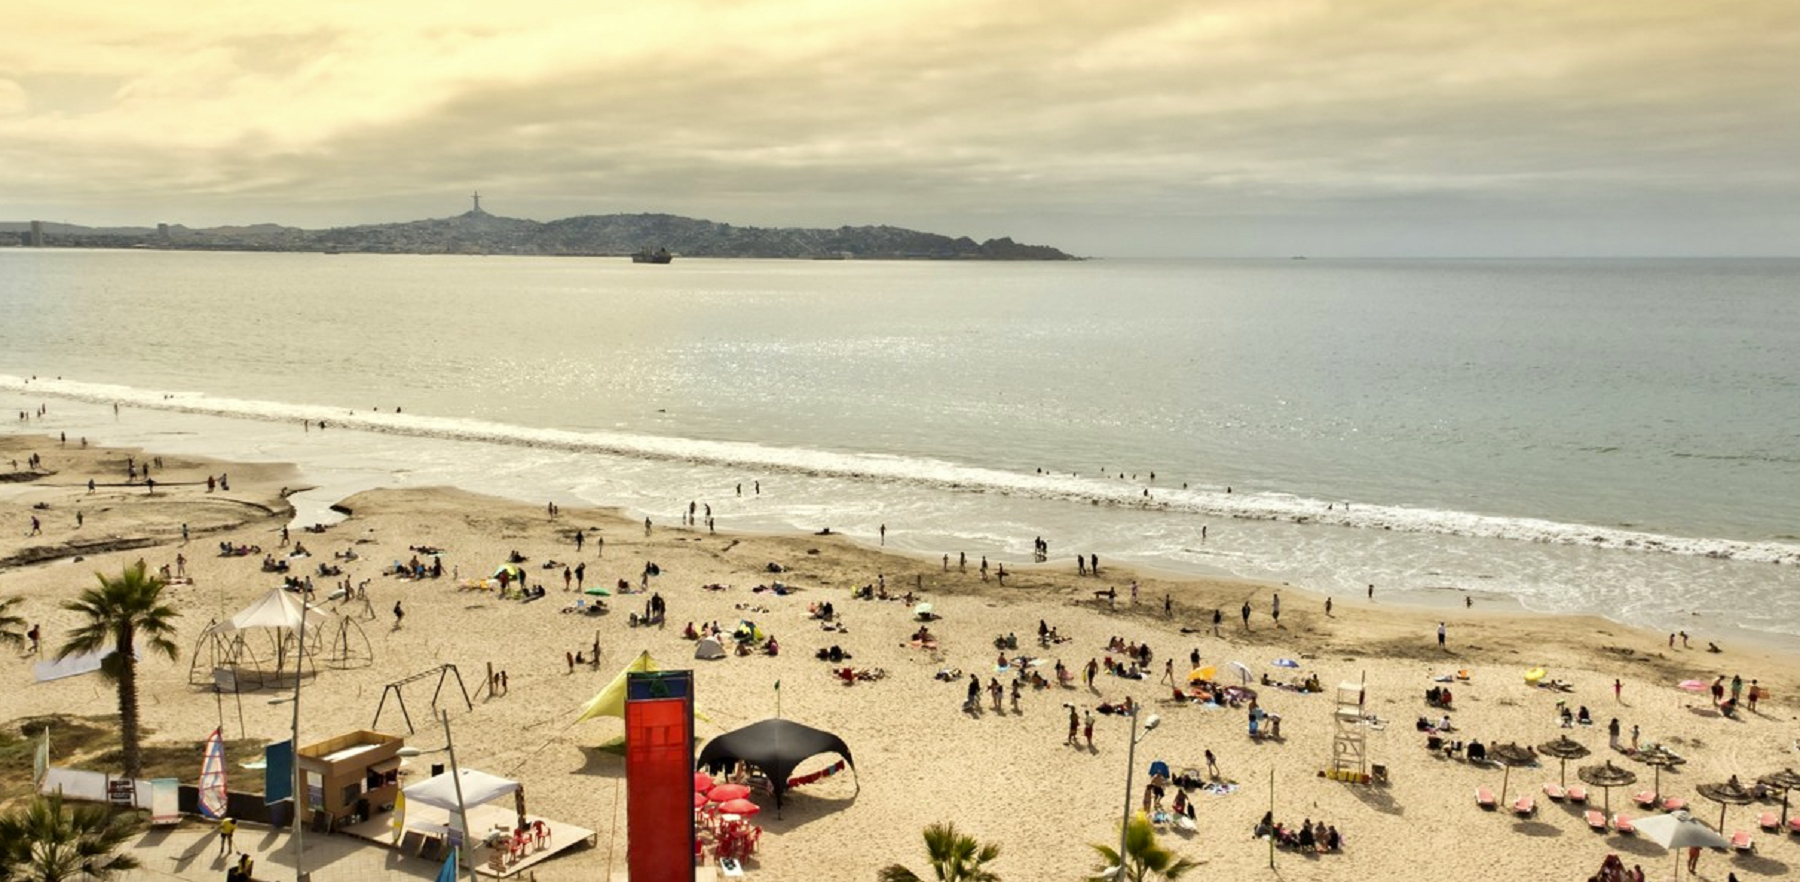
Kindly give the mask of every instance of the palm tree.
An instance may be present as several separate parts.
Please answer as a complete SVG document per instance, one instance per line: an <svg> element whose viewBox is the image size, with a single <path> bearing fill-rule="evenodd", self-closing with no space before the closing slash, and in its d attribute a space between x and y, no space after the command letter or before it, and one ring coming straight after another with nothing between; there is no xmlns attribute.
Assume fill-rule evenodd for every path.
<svg viewBox="0 0 1800 882"><path fill-rule="evenodd" d="M0 880L7 882L75 882L81 880L106 880L140 866L133 856L113 854L137 831L136 815L114 812L102 805L81 806L65 813L60 790L48 797L38 796L28 805L0 817Z"/></svg>
<svg viewBox="0 0 1800 882"><path fill-rule="evenodd" d="M933 823L923 830L930 866L937 882L999 882L1000 877L983 866L999 857L999 845L978 843L973 837L958 834L954 823ZM878 878L881 882L921 882L921 878L903 865L893 864L879 871Z"/></svg>
<svg viewBox="0 0 1800 882"><path fill-rule="evenodd" d="M1189 858L1177 858L1174 853L1158 844L1154 829L1147 817L1140 813L1133 817L1126 831L1126 851L1123 877L1106 874L1089 877L1097 882L1111 882L1116 878L1138 882L1155 877L1177 880L1199 865ZM1104 868L1116 868L1121 866L1120 856L1114 847L1096 844L1092 846L1106 862Z"/></svg>
<svg viewBox="0 0 1800 882"><path fill-rule="evenodd" d="M26 644L26 637L23 629L27 621L22 617L12 613L13 607L20 602L20 597L0 599L0 646L11 646L22 650Z"/></svg>
<svg viewBox="0 0 1800 882"><path fill-rule="evenodd" d="M142 776L137 686L137 653L141 639L147 650L175 660L178 650L170 638L175 632L173 621L180 612L161 602L160 594L166 584L159 578L147 575L143 562L126 568L118 579L95 573L100 586L83 591L78 599L64 603L65 609L85 615L85 621L72 631L58 653L58 659L112 649L102 662L101 673L118 686L125 777L134 779Z"/></svg>

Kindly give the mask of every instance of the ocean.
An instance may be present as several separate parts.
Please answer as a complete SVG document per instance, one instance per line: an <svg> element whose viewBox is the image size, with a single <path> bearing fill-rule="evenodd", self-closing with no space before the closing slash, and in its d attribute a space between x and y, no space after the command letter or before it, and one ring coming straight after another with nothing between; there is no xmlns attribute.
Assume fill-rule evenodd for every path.
<svg viewBox="0 0 1800 882"><path fill-rule="evenodd" d="M934 557L947 552L1023 564L1040 536L1060 562L1078 553L1177 572L1242 575L1358 598L1370 583L1392 599L1589 613L1655 629L1800 647L1800 260L1345 260L1022 263L696 260L658 267L605 259L0 249L0 406L49 414L8 428L228 458L297 462L317 490L296 499L302 522L329 519L328 504L366 487L449 485L536 502L614 506L673 525L691 502L711 506L721 530L839 532Z"/></svg>

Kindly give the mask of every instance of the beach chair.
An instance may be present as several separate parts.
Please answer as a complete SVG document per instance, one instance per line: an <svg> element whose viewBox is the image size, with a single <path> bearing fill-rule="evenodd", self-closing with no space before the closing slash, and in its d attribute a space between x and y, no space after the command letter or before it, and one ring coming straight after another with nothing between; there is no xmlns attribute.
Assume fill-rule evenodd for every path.
<svg viewBox="0 0 1800 882"><path fill-rule="evenodd" d="M1780 824L1779 819L1776 813L1772 811L1764 811L1759 816L1759 826L1763 831L1772 833L1780 831Z"/></svg>
<svg viewBox="0 0 1800 882"><path fill-rule="evenodd" d="M1794 817L1789 819L1788 824L1789 832L1800 836L1800 814Z"/></svg>
<svg viewBox="0 0 1800 882"><path fill-rule="evenodd" d="M426 837L422 831L409 830L403 834L399 848L402 853L408 855L418 855L424 846Z"/></svg>
<svg viewBox="0 0 1800 882"><path fill-rule="evenodd" d="M1730 838L1731 847L1735 852L1748 854L1755 852L1755 846L1752 835L1749 831L1734 831Z"/></svg>
<svg viewBox="0 0 1800 882"><path fill-rule="evenodd" d="M1526 796L1522 796L1512 804L1512 812L1519 817L1528 818L1534 815L1536 811L1536 806L1535 801L1532 797Z"/></svg>
<svg viewBox="0 0 1800 882"><path fill-rule="evenodd" d="M1543 791L1547 798L1555 802L1560 802L1564 800L1566 796L1566 791L1559 785L1552 783L1545 783L1543 786Z"/></svg>
<svg viewBox="0 0 1800 882"><path fill-rule="evenodd" d="M1477 787L1475 793L1475 799L1479 807L1488 810L1494 810L1497 806L1497 801L1492 791L1486 787Z"/></svg>
<svg viewBox="0 0 1800 882"><path fill-rule="evenodd" d="M1658 800L1657 796L1653 791L1648 790L1632 795L1631 800L1641 808L1652 808L1657 804Z"/></svg>
<svg viewBox="0 0 1800 882"><path fill-rule="evenodd" d="M1615 813L1612 820L1613 828L1616 832L1622 835L1635 835L1637 832L1634 825L1629 817L1621 813Z"/></svg>
<svg viewBox="0 0 1800 882"><path fill-rule="evenodd" d="M1664 812L1673 812L1685 809L1688 805L1686 801L1677 797L1670 797L1662 801L1661 807Z"/></svg>
<svg viewBox="0 0 1800 882"><path fill-rule="evenodd" d="M1589 809L1584 814L1585 821L1591 830L1600 833L1605 833L1608 827L1604 814L1598 810Z"/></svg>
<svg viewBox="0 0 1800 882"><path fill-rule="evenodd" d="M1578 803L1585 804L1587 800L1587 794L1584 788L1577 786L1567 787L1565 792L1567 800L1572 803Z"/></svg>

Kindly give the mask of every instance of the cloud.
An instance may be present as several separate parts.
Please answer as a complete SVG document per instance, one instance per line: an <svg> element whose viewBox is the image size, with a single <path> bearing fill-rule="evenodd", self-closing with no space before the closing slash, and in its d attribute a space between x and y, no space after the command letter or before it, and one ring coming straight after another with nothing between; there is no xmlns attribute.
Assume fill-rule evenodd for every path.
<svg viewBox="0 0 1800 882"><path fill-rule="evenodd" d="M497 210L538 217L615 210L671 210L742 223L813 224L912 222L983 236L1042 229L1103 231L1139 225L1292 222L1281 230L1352 228L1377 204L1398 230L1443 230L1443 211L1483 213L1529 227L1534 218L1631 206L1617 222L1639 230L1645 209L1706 215L1733 201L1800 197L1800 98L1792 88L1800 46L1800 10L1787 3L1508 2L1065 2L740 2L602 3L556 1L519 10L500 5L140 3L104 14L46 8L1 50L0 191L23 205L113 205L111 221L141 205L188 205L219 220L396 219L481 188Z"/></svg>

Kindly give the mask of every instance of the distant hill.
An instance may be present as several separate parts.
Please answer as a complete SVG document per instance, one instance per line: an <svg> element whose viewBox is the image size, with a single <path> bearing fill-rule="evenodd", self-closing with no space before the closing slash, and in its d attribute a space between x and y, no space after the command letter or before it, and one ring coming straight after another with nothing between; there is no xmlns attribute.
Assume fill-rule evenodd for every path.
<svg viewBox="0 0 1800 882"><path fill-rule="evenodd" d="M1054 247L1019 244L1008 237L981 241L886 226L845 227L826 229L744 227L665 214L589 215L547 222L501 217L481 210L448 218L314 230L269 224L195 229L173 224L165 228L91 228L59 223L43 223L44 247L113 247L188 250L324 251L346 253L432 253L621 256L646 248L664 248L681 257L822 259L1077 260ZM25 244L30 223L0 223L0 245Z"/></svg>

